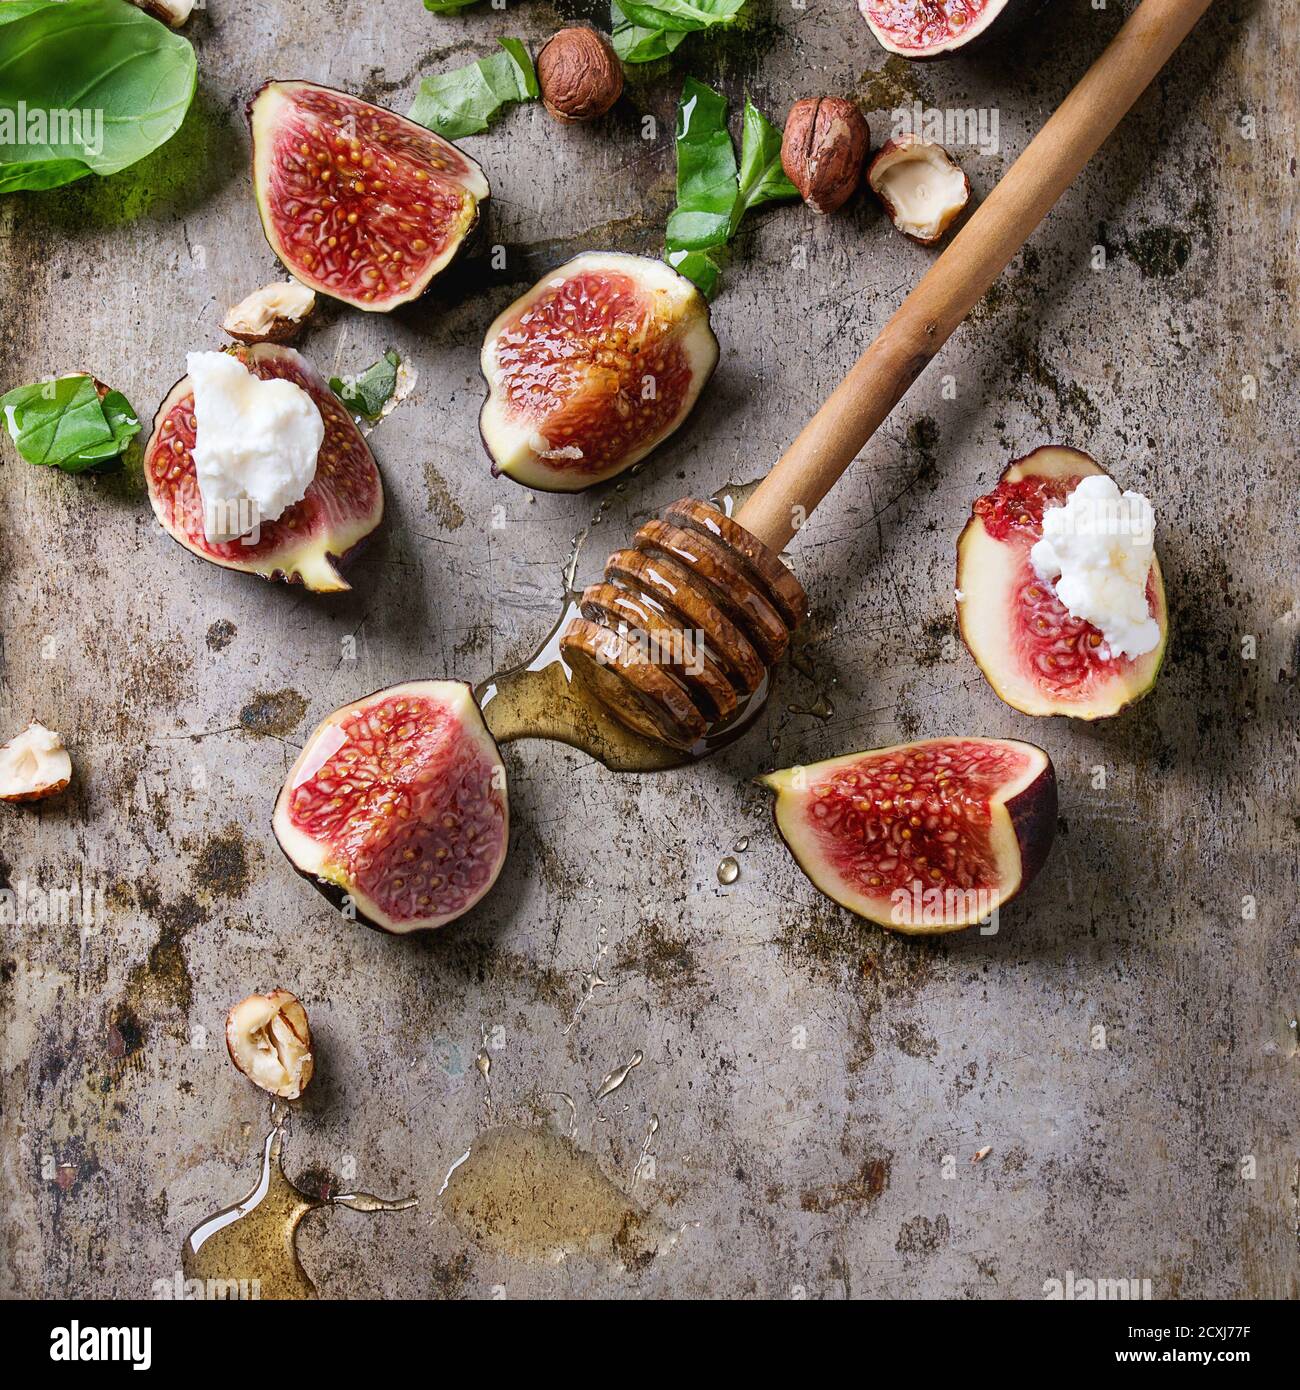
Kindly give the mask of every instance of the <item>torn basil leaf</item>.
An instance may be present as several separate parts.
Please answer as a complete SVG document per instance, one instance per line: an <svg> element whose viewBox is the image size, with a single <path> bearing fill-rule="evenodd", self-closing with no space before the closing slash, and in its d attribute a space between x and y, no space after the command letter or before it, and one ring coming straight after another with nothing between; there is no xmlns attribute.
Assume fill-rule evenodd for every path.
<svg viewBox="0 0 1300 1390"><path fill-rule="evenodd" d="M20 456L34 465L57 467L72 474L87 471L105 472L120 467L142 425L126 398L120 392L108 390L101 400L95 379L80 373L17 388L0 397L0 417Z"/></svg>
<svg viewBox="0 0 1300 1390"><path fill-rule="evenodd" d="M627 18L617 0L612 0L611 9L612 30L611 39L613 48L622 62L630 64L648 63L668 56L677 48L686 36L686 31L672 31L635 24Z"/></svg>
<svg viewBox="0 0 1300 1390"><path fill-rule="evenodd" d="M396 392L401 359L394 350L388 349L382 358L354 378L331 378L328 384L349 411L373 423L380 418L386 405Z"/></svg>
<svg viewBox="0 0 1300 1390"><path fill-rule="evenodd" d="M536 99L539 93L535 71L526 47L517 38L500 38L501 50L466 67L423 79L408 118L451 140L486 130L491 120L505 104Z"/></svg>
<svg viewBox="0 0 1300 1390"><path fill-rule="evenodd" d="M740 170L728 130L726 98L693 78L686 79L679 104L676 131L677 175L677 205L667 223L665 261L710 297L716 292L726 243L735 234L746 211L766 203L799 196L785 175L780 162L781 133L747 99L743 122Z"/></svg>

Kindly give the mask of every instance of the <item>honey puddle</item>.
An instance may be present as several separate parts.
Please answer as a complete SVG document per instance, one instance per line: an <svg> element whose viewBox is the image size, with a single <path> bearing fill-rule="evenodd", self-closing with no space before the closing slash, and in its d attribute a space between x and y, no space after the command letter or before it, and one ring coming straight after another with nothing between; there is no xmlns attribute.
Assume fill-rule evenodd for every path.
<svg viewBox="0 0 1300 1390"><path fill-rule="evenodd" d="M283 1126L276 1124L264 1140L261 1174L255 1188L241 1201L208 1217L189 1234L182 1249L182 1270L187 1281L217 1281L217 1288L231 1289L233 1281L240 1281L257 1298L282 1300L315 1298L318 1292L299 1260L296 1244L298 1227L307 1214L325 1206L341 1206L364 1212L399 1211L419 1205L414 1197L389 1202L362 1191L318 1198L301 1191L288 1178L283 1169Z"/></svg>
<svg viewBox="0 0 1300 1390"><path fill-rule="evenodd" d="M679 1236L626 1196L603 1172L593 1155L551 1130L504 1126L484 1130L449 1171L437 1198L444 1211L463 1233L489 1252L529 1261L559 1263L576 1254L609 1259L629 1269L641 1268L674 1244Z"/></svg>
<svg viewBox="0 0 1300 1390"><path fill-rule="evenodd" d="M499 744L538 738L563 742L595 758L612 771L643 773L683 767L720 749L743 735L764 706L768 687L767 679L723 727L711 732L689 751L677 750L627 730L579 683L574 681L559 649L560 638L572 617L577 616L580 594L574 583L580 551L603 512L603 503L588 528L574 537L572 550L564 567L563 610L557 623L533 655L520 665L497 672L473 690L489 729ZM727 485L712 498L727 515L732 515L757 486L757 482Z"/></svg>

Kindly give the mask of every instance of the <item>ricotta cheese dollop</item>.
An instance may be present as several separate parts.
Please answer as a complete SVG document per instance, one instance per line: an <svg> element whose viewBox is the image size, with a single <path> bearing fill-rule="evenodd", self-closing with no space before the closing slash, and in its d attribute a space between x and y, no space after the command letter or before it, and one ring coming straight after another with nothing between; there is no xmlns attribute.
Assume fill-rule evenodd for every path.
<svg viewBox="0 0 1300 1390"><path fill-rule="evenodd" d="M1044 512L1042 538L1031 548L1029 560L1040 579L1049 584L1072 617L1090 623L1099 630L1111 657L1137 657L1153 650L1160 640L1159 624L1150 615L1145 587L1154 558L1154 511L1146 496L1130 491L1122 493L1111 477L1099 475L1083 477L1062 506L1050 507Z"/></svg>
<svg viewBox="0 0 1300 1390"><path fill-rule="evenodd" d="M204 534L210 542L229 541L252 533L302 499L315 476L325 428L320 412L309 393L291 380L258 378L229 352L189 352L186 363L193 391L196 432L192 455L204 511Z"/></svg>

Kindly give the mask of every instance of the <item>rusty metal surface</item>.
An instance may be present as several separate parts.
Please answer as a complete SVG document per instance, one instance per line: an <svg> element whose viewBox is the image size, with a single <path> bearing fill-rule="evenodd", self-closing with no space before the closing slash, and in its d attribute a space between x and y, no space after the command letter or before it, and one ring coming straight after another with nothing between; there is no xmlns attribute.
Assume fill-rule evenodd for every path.
<svg viewBox="0 0 1300 1390"><path fill-rule="evenodd" d="M0 1283L8 1295L148 1295L196 1222L252 1185L267 1106L227 1062L220 1029L228 1004L251 989L283 984L306 1000L318 1039L319 1073L293 1118L287 1165L422 1199L416 1214L314 1216L303 1229L303 1260L327 1296L728 1295L1039 1297L1052 1277L1149 1277L1157 1295L1298 1295L1297 657L1295 286L1296 7L1222 1L798 538L793 557L814 602L812 647L837 712L812 718L813 684L787 668L761 727L713 762L658 777L618 778L568 748L534 743L511 749L513 843L502 881L470 918L425 940L392 940L344 922L283 861L268 829L272 798L306 731L336 704L407 676L481 677L526 653L555 617L562 559L596 499L537 495L490 476L476 434L482 330L537 273L582 248L655 251L672 196L672 103L687 71L781 116L799 95L857 94L880 142L899 103L998 110L1001 152L959 151L978 197L994 181L1121 21L1121 6L1062 1L1019 37L949 65L887 63L849 2L755 3L758 26L638 73L611 119L563 130L537 106L515 109L470 147L493 179L491 237L507 263L383 321L330 309L302 344L320 365L359 369L391 343L419 369L418 390L373 436L390 506L382 537L353 568L351 594L322 600L200 563L157 531L140 482L50 477L3 453L4 736L38 716L68 738L77 774L64 799L3 817L0 840L8 883L98 890L104 911L95 925L7 923L3 949L4 1225ZM86 368L150 412L232 302L277 274L250 197L242 105L265 77L309 76L406 109L420 75L478 57L498 32L540 41L570 12L537 5L439 19L410 4L218 4L195 18L201 93L174 148L115 180L0 200L3 386ZM1084 448L1154 500L1175 632L1165 675L1149 700L1103 727L1034 721L1003 707L954 638L953 544L971 503L1011 458L1049 440ZM776 840L754 772L781 764L947 731L1039 740L1061 777L1062 825L1048 868L991 937L898 940L819 899ZM865 203L828 221L785 206L745 227L714 310L723 363L699 411L650 465L614 490L585 555L591 565L659 504L764 471L929 262ZM568 1126L559 1091L575 1097L577 1143L682 1238L636 1271L579 1256L556 1268L497 1255L464 1237L433 1200L444 1173L486 1121L488 1097L474 1058L488 1030L493 1119ZM645 1059L613 1096L591 1101L602 1076L640 1049ZM567 1033L604 930L601 986ZM739 881L723 888L715 866L742 835ZM653 1115L655 1174L631 1179Z"/></svg>

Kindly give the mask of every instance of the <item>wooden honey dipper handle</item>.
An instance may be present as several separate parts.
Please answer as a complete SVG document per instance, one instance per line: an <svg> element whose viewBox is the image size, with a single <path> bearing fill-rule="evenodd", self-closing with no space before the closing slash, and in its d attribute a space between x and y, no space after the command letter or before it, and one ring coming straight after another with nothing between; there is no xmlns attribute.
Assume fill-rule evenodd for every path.
<svg viewBox="0 0 1300 1390"><path fill-rule="evenodd" d="M1123 27L913 290L738 513L737 521L776 552L780 552L846 469L935 354L986 291L1205 12L1213 0L1143 0Z"/></svg>

